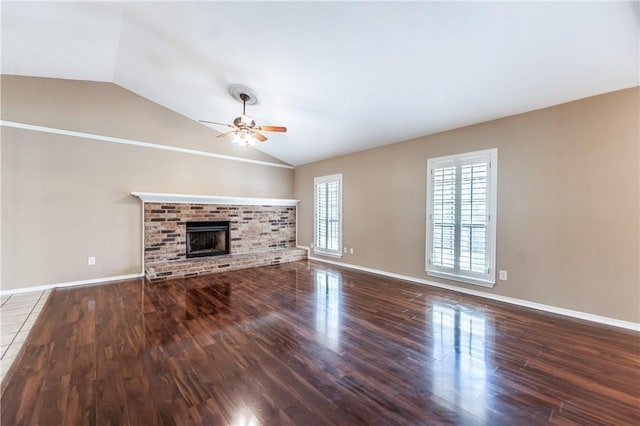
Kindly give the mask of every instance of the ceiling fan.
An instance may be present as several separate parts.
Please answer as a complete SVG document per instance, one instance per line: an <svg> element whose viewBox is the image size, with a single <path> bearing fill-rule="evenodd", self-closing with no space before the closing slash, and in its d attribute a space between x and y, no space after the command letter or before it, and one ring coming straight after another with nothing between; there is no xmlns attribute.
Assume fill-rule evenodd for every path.
<svg viewBox="0 0 640 426"><path fill-rule="evenodd" d="M257 126L253 118L246 114L246 104L255 105L259 102L256 94L250 88L240 85L231 85L227 88L231 96L242 103L242 114L234 119L232 124L222 123L203 120L198 120L203 123L224 126L234 129L217 136L218 138L233 135L232 142L241 146L254 145L258 142L265 142L268 138L260 132L262 131L277 132L287 132L286 127L280 126Z"/></svg>

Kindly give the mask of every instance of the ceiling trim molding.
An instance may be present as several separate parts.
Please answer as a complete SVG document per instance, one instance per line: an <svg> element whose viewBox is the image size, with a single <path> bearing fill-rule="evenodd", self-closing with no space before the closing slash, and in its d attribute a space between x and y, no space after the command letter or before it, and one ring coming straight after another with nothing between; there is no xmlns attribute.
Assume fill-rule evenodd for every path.
<svg viewBox="0 0 640 426"><path fill-rule="evenodd" d="M290 199L266 198L242 197L231 197L225 196L203 195L175 194L161 193L138 192L132 192L131 195L136 196L146 203L170 203L193 204L209 204L232 205L256 205L279 206L297 206L300 200Z"/></svg>
<svg viewBox="0 0 640 426"><path fill-rule="evenodd" d="M129 139L95 134L42 126L3 120L0 120L0 126L34 131L75 137L96 140L113 143L123 144L142 147L183 153L227 160L242 162L266 166L290 169L295 169L295 167L290 165L233 156L167 145L158 144Z"/></svg>

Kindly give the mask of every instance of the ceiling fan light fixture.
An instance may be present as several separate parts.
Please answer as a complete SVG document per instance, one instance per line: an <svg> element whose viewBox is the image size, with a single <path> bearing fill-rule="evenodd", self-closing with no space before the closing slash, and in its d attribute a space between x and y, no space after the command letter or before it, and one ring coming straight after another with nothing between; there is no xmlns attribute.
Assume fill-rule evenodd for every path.
<svg viewBox="0 0 640 426"><path fill-rule="evenodd" d="M238 131L234 133L232 140L233 143L239 146L254 146L258 143L256 140L249 132Z"/></svg>

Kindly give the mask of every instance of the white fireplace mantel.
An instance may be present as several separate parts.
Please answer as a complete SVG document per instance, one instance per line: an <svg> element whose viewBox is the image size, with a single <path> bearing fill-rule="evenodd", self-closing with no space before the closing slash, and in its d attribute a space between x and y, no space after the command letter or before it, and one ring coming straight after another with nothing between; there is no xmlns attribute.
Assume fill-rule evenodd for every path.
<svg viewBox="0 0 640 426"><path fill-rule="evenodd" d="M259 205L282 206L297 206L300 200L290 199L264 198L242 197L215 196L209 195L169 194L165 193L133 192L130 194L137 197L145 203L175 203L198 204L244 205Z"/></svg>

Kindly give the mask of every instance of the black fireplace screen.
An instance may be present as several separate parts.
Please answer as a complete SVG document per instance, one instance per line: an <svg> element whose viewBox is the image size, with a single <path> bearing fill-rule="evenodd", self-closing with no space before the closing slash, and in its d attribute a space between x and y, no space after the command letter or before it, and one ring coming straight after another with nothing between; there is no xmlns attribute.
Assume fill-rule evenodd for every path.
<svg viewBox="0 0 640 426"><path fill-rule="evenodd" d="M211 256L229 254L229 221L224 222L188 222L186 225L187 234L186 243L186 258L194 257Z"/></svg>

